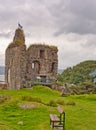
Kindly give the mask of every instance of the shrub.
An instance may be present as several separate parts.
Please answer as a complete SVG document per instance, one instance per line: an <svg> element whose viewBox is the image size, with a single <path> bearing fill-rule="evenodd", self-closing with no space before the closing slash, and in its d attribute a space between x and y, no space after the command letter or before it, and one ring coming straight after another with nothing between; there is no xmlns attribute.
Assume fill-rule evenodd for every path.
<svg viewBox="0 0 96 130"><path fill-rule="evenodd" d="M49 101L49 106L57 107L55 106L57 106L56 101L52 100Z"/></svg>
<svg viewBox="0 0 96 130"><path fill-rule="evenodd" d="M10 96L6 95L0 95L0 103L2 103L7 100L10 99Z"/></svg>
<svg viewBox="0 0 96 130"><path fill-rule="evenodd" d="M28 101L37 102L41 103L42 102L40 98L36 97L28 96L22 96L22 100L24 101Z"/></svg>
<svg viewBox="0 0 96 130"><path fill-rule="evenodd" d="M67 102L66 105L75 105L77 104L73 101L71 100Z"/></svg>
<svg viewBox="0 0 96 130"><path fill-rule="evenodd" d="M65 104L64 100L57 100L57 104L64 105Z"/></svg>

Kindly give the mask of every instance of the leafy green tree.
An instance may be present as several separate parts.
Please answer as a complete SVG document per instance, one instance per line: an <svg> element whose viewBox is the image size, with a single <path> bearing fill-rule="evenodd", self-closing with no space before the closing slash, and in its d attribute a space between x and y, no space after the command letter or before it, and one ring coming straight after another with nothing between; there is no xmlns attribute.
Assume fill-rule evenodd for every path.
<svg viewBox="0 0 96 130"><path fill-rule="evenodd" d="M92 76L90 76L90 73L96 70L96 61L90 60L91 61L86 61L82 62L71 68L71 67L68 68L63 71L61 75L58 76L58 81L68 83L72 83L77 84L82 83L87 81L91 81L92 83Z"/></svg>

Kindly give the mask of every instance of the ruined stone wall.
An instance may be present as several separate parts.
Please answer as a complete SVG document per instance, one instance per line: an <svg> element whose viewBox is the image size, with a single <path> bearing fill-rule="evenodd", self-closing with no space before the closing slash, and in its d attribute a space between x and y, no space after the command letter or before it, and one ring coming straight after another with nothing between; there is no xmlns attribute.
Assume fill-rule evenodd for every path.
<svg viewBox="0 0 96 130"><path fill-rule="evenodd" d="M24 43L25 39L24 41L24 37L22 41L20 37L19 39L20 36L18 34L18 30L20 33L20 30L22 34L23 34L21 30L19 29L17 30L16 30L14 38L16 40L12 40L14 41L7 47L5 57L5 79L7 86L8 89L20 89L22 87L22 83L25 77L26 73L26 45ZM19 43L19 41L21 42L23 43ZM17 37L17 41L16 39Z"/></svg>
<svg viewBox="0 0 96 130"><path fill-rule="evenodd" d="M13 42L7 47L5 57L5 80L8 89L19 89L23 87L24 80L25 81L30 80L37 77L42 77L55 78L57 77L58 67L58 57L57 53L58 51L57 47L50 46L46 45L38 44L39 45L35 44L31 45L26 51L25 38L23 30L18 28L15 32L15 35L13 39Z"/></svg>
<svg viewBox="0 0 96 130"><path fill-rule="evenodd" d="M26 62L25 58L26 60L26 54L25 56L26 52L26 47L25 45L21 45L19 46L11 47L7 48L6 53L6 60L7 58L5 68L6 74L5 72L6 77L5 78L8 88L9 89L20 89L22 86L22 81L25 77L26 71Z"/></svg>
<svg viewBox="0 0 96 130"><path fill-rule="evenodd" d="M36 45L32 45L28 48L27 53L27 78L30 80L35 77L43 77L56 78L57 74L58 63L58 59L57 52L58 52L57 47L53 48L49 47L51 46L45 45L38 45L34 44Z"/></svg>

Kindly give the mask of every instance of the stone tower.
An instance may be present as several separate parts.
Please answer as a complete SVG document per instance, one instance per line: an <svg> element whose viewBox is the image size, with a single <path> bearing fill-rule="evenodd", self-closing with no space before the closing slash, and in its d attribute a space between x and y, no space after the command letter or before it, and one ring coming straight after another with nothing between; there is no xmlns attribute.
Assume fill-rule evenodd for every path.
<svg viewBox="0 0 96 130"><path fill-rule="evenodd" d="M24 33L22 29L18 28L15 32L15 35L13 39L13 42L7 47L5 55L5 80L8 89L19 89L23 87L25 81L30 81L35 78L39 77L40 78L47 79L48 82L48 79L56 79L58 70L58 56L57 54L58 50L56 46L52 46L40 44L34 44L32 45L27 49L26 50L25 39Z"/></svg>
<svg viewBox="0 0 96 130"><path fill-rule="evenodd" d="M26 52L25 37L22 29L18 28L15 32L15 35L13 39L13 42L7 47L5 57L5 81L7 85L8 89L20 89L22 86L22 81L24 80L26 72Z"/></svg>

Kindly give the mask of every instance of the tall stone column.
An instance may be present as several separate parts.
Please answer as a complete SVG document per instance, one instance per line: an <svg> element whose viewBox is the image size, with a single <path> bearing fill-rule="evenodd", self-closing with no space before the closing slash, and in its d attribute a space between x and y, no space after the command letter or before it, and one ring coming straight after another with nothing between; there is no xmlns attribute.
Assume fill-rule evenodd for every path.
<svg viewBox="0 0 96 130"><path fill-rule="evenodd" d="M22 29L18 28L17 30L16 28L14 39L13 37L13 42L10 44L9 45L6 50L5 59L5 81L7 85L7 88L10 89L18 89L22 88L22 84L24 79L25 79L26 71L26 51L25 38L24 33Z"/></svg>

